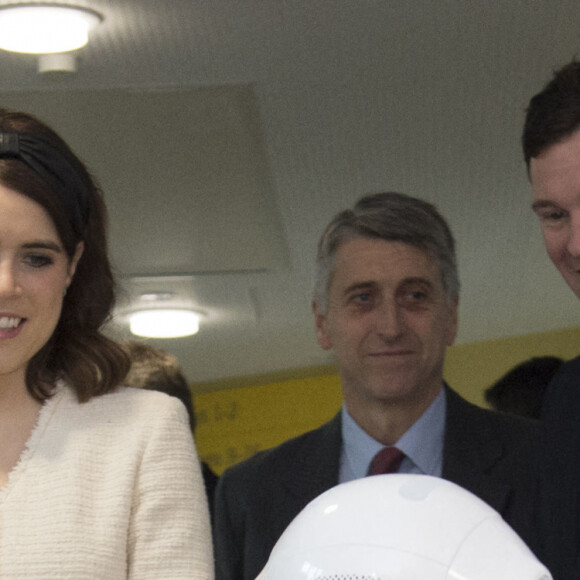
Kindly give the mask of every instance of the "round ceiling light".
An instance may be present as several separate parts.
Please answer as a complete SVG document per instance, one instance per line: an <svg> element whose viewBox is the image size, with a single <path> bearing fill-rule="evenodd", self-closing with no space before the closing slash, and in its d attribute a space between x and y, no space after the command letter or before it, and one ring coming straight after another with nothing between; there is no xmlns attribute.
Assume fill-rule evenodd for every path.
<svg viewBox="0 0 580 580"><path fill-rule="evenodd" d="M89 31L102 21L102 15L92 10L74 6L58 4L11 4L0 6L0 49L15 52L33 54L47 54L67 52L81 48L87 44L89 37Z"/></svg>
<svg viewBox="0 0 580 580"><path fill-rule="evenodd" d="M131 333L137 336L155 338L175 338L193 335L199 331L200 314L191 310L177 309L147 309L130 313L129 317L130 329Z"/></svg>

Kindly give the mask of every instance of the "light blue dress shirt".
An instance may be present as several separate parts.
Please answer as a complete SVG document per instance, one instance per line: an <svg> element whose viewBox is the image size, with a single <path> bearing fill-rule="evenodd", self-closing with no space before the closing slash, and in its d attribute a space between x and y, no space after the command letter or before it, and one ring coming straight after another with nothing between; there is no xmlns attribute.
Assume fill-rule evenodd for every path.
<svg viewBox="0 0 580 580"><path fill-rule="evenodd" d="M408 473L425 474L440 477L442 472L444 434L446 414L446 398L445 389L441 389L434 401L423 414L403 435L395 445L406 454L398 473ZM340 463L339 482L342 483L366 476L371 461L375 454L385 446L370 436L352 419L343 403L342 411L342 445Z"/></svg>

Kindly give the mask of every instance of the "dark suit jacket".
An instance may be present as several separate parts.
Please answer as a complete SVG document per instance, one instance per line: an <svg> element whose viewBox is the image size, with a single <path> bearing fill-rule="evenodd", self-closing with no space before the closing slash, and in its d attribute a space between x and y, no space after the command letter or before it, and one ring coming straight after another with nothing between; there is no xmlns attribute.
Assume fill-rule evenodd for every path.
<svg viewBox="0 0 580 580"><path fill-rule="evenodd" d="M539 454L540 488L538 534L541 545L540 556L553 574L554 580L576 580L580 578L580 367L580 356L572 361L563 365L552 381L544 397L542 420L542 446Z"/></svg>
<svg viewBox="0 0 580 580"><path fill-rule="evenodd" d="M218 477L212 470L207 463L202 461L201 464L202 477L204 482L205 489L209 506L213 506L215 492L217 485L218 481ZM210 508L210 516L214 517L213 516L213 512Z"/></svg>
<svg viewBox="0 0 580 580"><path fill-rule="evenodd" d="M226 470L220 478L216 495L214 519L214 540L216 564L216 580L254 580L264 566L275 543L294 517L313 499L338 483L339 463L341 448L341 420L339 414L323 426L255 456ZM530 508L532 490L528 488L532 481L529 463L532 447L536 444L537 424L532 421L484 410L469 403L448 388L447 393L447 414L443 458L443 477L470 490L500 512L524 538L528 538L531 525Z"/></svg>

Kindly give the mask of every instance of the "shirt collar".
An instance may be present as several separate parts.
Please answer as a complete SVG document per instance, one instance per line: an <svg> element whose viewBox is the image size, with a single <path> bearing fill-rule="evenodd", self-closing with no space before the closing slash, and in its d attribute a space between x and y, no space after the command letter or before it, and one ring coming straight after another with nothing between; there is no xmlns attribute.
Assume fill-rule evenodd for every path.
<svg viewBox="0 0 580 580"><path fill-rule="evenodd" d="M445 389L441 389L438 395L423 414L404 434L395 445L405 453L406 457L400 471L408 473L421 473L436 476L441 476L442 468L443 446L446 411L446 396ZM376 453L384 446L369 435L353 420L343 403L342 410L342 438L341 467L340 482L366 476L370 462Z"/></svg>

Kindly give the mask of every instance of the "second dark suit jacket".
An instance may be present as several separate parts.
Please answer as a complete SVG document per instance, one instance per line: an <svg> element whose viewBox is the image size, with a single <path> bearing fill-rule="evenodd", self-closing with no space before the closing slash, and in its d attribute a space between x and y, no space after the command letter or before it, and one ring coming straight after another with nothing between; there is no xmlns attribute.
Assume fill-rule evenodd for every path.
<svg viewBox="0 0 580 580"><path fill-rule="evenodd" d="M214 518L214 541L216 564L216 580L254 580L264 566L275 543L294 517L313 499L338 483L339 467L342 440L340 413L329 422L317 429L290 440L275 448L261 452L249 459L226 470L220 478L216 495ZM533 421L484 410L466 401L447 387L447 413L443 457L443 477L473 492L498 511L527 542L530 538L532 489L533 480L530 466L531 456L536 444L537 424Z"/></svg>
<svg viewBox="0 0 580 580"><path fill-rule="evenodd" d="M540 488L538 532L538 540L541 545L540 555L552 573L554 580L578 580L580 576L580 356L562 366L555 376L546 392L544 399L542 419L542 446L539 456Z"/></svg>

